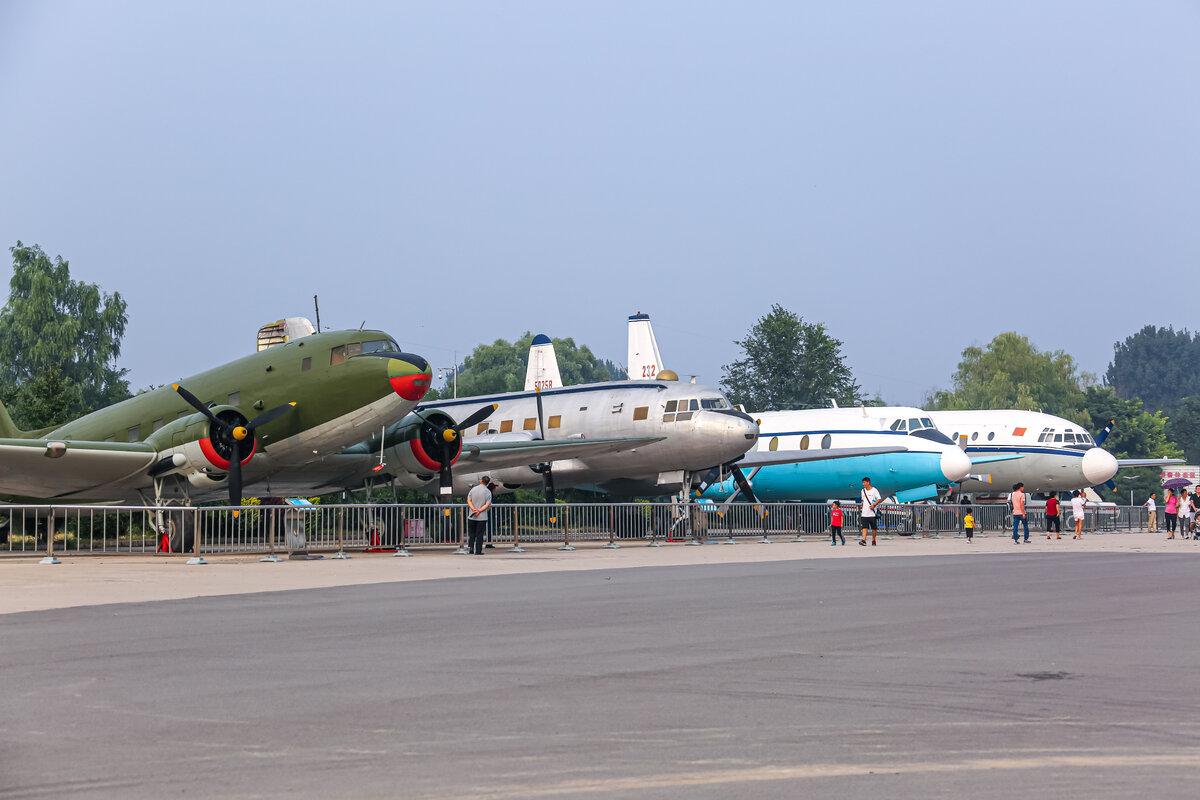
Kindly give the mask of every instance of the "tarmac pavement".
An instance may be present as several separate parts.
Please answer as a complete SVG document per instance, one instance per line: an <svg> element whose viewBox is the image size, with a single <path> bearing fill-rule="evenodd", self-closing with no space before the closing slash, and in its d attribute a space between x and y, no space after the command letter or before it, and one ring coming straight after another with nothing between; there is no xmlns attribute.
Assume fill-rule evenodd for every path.
<svg viewBox="0 0 1200 800"><path fill-rule="evenodd" d="M0 616L5 712L0 719L0 797L309 797L364 798L689 797L1193 797L1200 770L1199 642L1193 611L1200 547L1141 534L1019 545L994 535L978 546L955 539L881 542L878 548L800 544L643 548L468 557L445 554L272 564L232 560L199 568L157 559L76 559L59 567L0 561L5 614ZM35 607L57 597L61 607L21 612L13 594L32 594ZM289 581L309 585L337 570L344 585L288 589ZM140 586L149 602L104 603L98 598L134 595Z"/></svg>

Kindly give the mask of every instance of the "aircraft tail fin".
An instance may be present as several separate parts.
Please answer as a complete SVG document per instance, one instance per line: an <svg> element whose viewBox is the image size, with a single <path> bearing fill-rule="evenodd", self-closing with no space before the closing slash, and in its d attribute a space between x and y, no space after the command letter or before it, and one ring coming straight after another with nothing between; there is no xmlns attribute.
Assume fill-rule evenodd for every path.
<svg viewBox="0 0 1200 800"><path fill-rule="evenodd" d="M542 334L538 334L532 341L530 349L525 384L525 390L556 388L563 385L553 344L550 338Z"/></svg>
<svg viewBox="0 0 1200 800"><path fill-rule="evenodd" d="M9 413L2 403L0 403L0 438L22 438L26 436L26 432L19 429L13 422Z"/></svg>
<svg viewBox="0 0 1200 800"><path fill-rule="evenodd" d="M632 380L654 379L662 369L662 361L654 334L649 315L639 312L628 318L628 378Z"/></svg>

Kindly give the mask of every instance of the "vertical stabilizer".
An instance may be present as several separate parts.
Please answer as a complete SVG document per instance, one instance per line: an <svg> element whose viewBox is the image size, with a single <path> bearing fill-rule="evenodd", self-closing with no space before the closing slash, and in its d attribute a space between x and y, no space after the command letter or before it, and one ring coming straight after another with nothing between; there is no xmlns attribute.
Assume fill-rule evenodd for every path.
<svg viewBox="0 0 1200 800"><path fill-rule="evenodd" d="M525 390L556 388L563 385L553 344L550 338L542 334L538 334L532 341L529 355L525 385Z"/></svg>
<svg viewBox="0 0 1200 800"><path fill-rule="evenodd" d="M628 318L628 378L632 380L654 379L662 369L662 361L654 334L649 315L639 312Z"/></svg>

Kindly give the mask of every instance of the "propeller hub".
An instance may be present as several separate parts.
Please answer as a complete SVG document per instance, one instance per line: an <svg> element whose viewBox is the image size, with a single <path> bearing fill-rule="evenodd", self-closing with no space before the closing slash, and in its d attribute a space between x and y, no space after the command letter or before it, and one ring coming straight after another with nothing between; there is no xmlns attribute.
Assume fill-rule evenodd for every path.
<svg viewBox="0 0 1200 800"><path fill-rule="evenodd" d="M243 426L237 426L233 428L232 433L233 438L238 441L243 441L248 437L249 433L248 429Z"/></svg>
<svg viewBox="0 0 1200 800"><path fill-rule="evenodd" d="M456 430L452 428L448 428L442 432L442 437L445 442L452 443L457 439L458 435Z"/></svg>

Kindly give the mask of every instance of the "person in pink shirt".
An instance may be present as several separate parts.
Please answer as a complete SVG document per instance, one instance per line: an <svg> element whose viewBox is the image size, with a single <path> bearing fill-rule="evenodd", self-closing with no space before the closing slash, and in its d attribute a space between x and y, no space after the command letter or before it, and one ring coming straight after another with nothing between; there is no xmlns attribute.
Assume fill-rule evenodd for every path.
<svg viewBox="0 0 1200 800"><path fill-rule="evenodd" d="M1168 539L1174 538L1178 515L1178 502L1173 489L1168 489L1166 492L1164 513L1165 519L1165 523L1168 534Z"/></svg>
<svg viewBox="0 0 1200 800"><path fill-rule="evenodd" d="M1013 543L1019 543L1018 528L1020 524L1024 524L1024 542L1029 544L1029 528L1026 513L1026 506L1027 496L1023 488L1023 483L1018 483L1013 486L1013 490L1009 497L1012 510L1013 526Z"/></svg>

